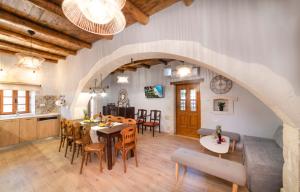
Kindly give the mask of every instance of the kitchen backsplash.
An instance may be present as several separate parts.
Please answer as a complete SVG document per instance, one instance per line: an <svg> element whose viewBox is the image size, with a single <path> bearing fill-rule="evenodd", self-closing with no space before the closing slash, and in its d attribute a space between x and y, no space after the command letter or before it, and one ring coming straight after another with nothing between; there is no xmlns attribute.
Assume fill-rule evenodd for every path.
<svg viewBox="0 0 300 192"><path fill-rule="evenodd" d="M59 97L58 96L48 95L41 96L37 95L35 99L35 113L38 114L54 113L58 113L59 112L59 108L55 105L55 101L59 99Z"/></svg>

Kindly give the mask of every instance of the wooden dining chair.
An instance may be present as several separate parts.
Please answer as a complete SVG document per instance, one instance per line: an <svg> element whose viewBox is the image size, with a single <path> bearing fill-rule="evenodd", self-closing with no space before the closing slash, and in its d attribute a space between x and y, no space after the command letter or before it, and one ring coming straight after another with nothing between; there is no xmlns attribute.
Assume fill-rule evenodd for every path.
<svg viewBox="0 0 300 192"><path fill-rule="evenodd" d="M136 129L136 132L138 132L137 125L137 121L135 119L129 118L125 118L123 122L123 124L128 125L130 127L132 127Z"/></svg>
<svg viewBox="0 0 300 192"><path fill-rule="evenodd" d="M150 127L150 132L152 129L153 135L154 138L154 132L156 127L160 128L159 129L159 133L160 133L160 129L161 117L161 111L159 110L151 110L150 112L149 119L150 121L143 123L143 125L147 130L147 127Z"/></svg>
<svg viewBox="0 0 300 192"><path fill-rule="evenodd" d="M102 162L105 152L105 144L103 143L92 143L84 146L84 153L82 157L81 167L80 170L80 174L82 174L82 172L84 161L87 166L88 158L91 160L91 153L93 153L97 154L98 157L100 162L99 164L100 166L100 172L102 172ZM89 140L91 140L90 136L91 135L87 133L87 135L89 138Z"/></svg>
<svg viewBox="0 0 300 192"><path fill-rule="evenodd" d="M68 120L66 122L66 129L65 127L66 135L66 142L65 157L67 156L68 147L70 147L70 151L72 151L73 138L73 133L74 129L73 122L74 121Z"/></svg>
<svg viewBox="0 0 300 192"><path fill-rule="evenodd" d="M112 122L116 122L123 123L123 122L125 118L120 116L113 116L112 118Z"/></svg>
<svg viewBox="0 0 300 192"><path fill-rule="evenodd" d="M77 153L77 158L78 156L80 147L85 144L89 144L91 142L85 143L83 143L83 137L82 139L83 133L82 135L83 129L81 128L81 124L79 122L75 122L73 125L73 149L72 149L73 151L71 160L71 164L73 163L75 152L76 154L76 150L78 150ZM86 127L91 127L87 125L86 125Z"/></svg>
<svg viewBox="0 0 300 192"><path fill-rule="evenodd" d="M62 147L64 147L64 144L67 136L66 135L66 119L64 118L63 117L60 121L60 138L59 153Z"/></svg>
<svg viewBox="0 0 300 192"><path fill-rule="evenodd" d="M138 133L139 131L139 129L142 128L142 133L143 135L144 128L143 123L145 123L147 118L147 110L143 109L138 109L137 115L136 113L135 116L136 114L136 118Z"/></svg>
<svg viewBox="0 0 300 192"><path fill-rule="evenodd" d="M108 122L112 122L112 120L114 116L112 115L107 115L103 116L104 121Z"/></svg>
<svg viewBox="0 0 300 192"><path fill-rule="evenodd" d="M76 151L77 149L77 158L79 155L80 152L82 156L84 152L84 147L89 144L91 144L90 134L91 126L89 125L85 125L81 130L81 137L80 139L76 139L74 143L73 150L72 158L71 163L72 165Z"/></svg>
<svg viewBox="0 0 300 192"><path fill-rule="evenodd" d="M138 167L138 163L136 149L137 140L136 135L136 128L132 127L134 126L130 126L126 128L125 128L121 131L122 139L122 140L115 144L115 154L116 158L118 156L118 152L121 151L122 153L122 158L124 166L124 173L126 173L127 169L126 165L126 161L128 152L132 150L133 151L136 163L137 168Z"/></svg>

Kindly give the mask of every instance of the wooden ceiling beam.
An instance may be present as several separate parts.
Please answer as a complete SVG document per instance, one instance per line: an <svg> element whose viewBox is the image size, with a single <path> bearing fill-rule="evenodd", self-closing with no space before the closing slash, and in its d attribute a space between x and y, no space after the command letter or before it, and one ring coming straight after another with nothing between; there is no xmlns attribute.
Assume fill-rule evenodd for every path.
<svg viewBox="0 0 300 192"><path fill-rule="evenodd" d="M11 55L15 55L17 52L12 51L3 49L0 49L0 53L10 54ZM55 63L59 62L57 61L59 60L45 59L46 62Z"/></svg>
<svg viewBox="0 0 300 192"><path fill-rule="evenodd" d="M44 51L36 50L38 49L33 49L23 46L7 42L0 40L0 48L3 49L20 53L29 54L31 54L37 56L42 57L46 59L50 59L54 60L65 59L65 57L63 56L50 53Z"/></svg>
<svg viewBox="0 0 300 192"><path fill-rule="evenodd" d="M12 26L16 26L27 29L27 30L30 29L34 31L39 34L39 33L44 35L44 36L48 37L51 42L55 42L57 44L61 43L60 44L65 46L68 47L68 45L79 48L90 48L92 47L91 43L88 43L72 37L59 32L55 30L51 29L47 27L44 27L38 24L27 19L22 18L4 10L0 10L0 21L2 21L11 24Z"/></svg>
<svg viewBox="0 0 300 192"><path fill-rule="evenodd" d="M51 12L64 18L65 18L65 16L60 6L57 5L49 1L41 0L26 0L37 6L43 9Z"/></svg>
<svg viewBox="0 0 300 192"><path fill-rule="evenodd" d="M169 64L168 63L168 61L161 59L158 60L165 65Z"/></svg>
<svg viewBox="0 0 300 192"><path fill-rule="evenodd" d="M53 51L50 52L55 53L61 55L67 56L71 54L71 55L75 55L76 53L76 51L71 50L57 46L53 44L48 43L37 39L32 38L28 36L27 36L4 29L0 27L0 34L9 37L18 39L25 42L30 43L32 42L33 45L35 45L47 48L48 49Z"/></svg>
<svg viewBox="0 0 300 192"><path fill-rule="evenodd" d="M152 66L151 65L143 64L142 64L137 65L148 69Z"/></svg>
<svg viewBox="0 0 300 192"><path fill-rule="evenodd" d="M124 7L131 15L135 20L144 25L146 25L149 21L149 16L147 15L140 9L136 6L129 0L127 0L125 5Z"/></svg>
<svg viewBox="0 0 300 192"><path fill-rule="evenodd" d="M67 19L63 12L61 7L51 2L43 0L27 0L36 6L44 10L49 11L55 14L60 16L66 20L72 25L80 30L82 30L75 25ZM100 36L104 39L112 40L113 39L113 35L103 35L105 36Z"/></svg>
<svg viewBox="0 0 300 192"><path fill-rule="evenodd" d="M124 69L125 72L126 70L129 71L136 71L138 69L135 67L125 67L121 69Z"/></svg>
<svg viewBox="0 0 300 192"><path fill-rule="evenodd" d="M193 2L193 0L183 0L183 1L186 6L190 6Z"/></svg>

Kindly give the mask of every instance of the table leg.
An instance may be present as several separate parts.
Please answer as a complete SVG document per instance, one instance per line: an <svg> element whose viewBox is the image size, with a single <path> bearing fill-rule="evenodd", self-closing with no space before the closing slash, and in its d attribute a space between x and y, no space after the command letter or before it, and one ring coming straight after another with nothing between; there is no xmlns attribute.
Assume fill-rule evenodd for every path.
<svg viewBox="0 0 300 192"><path fill-rule="evenodd" d="M111 139L112 139L110 135L108 135L107 138L107 144L106 148L107 146L106 152L107 150L107 164L108 170L111 170L112 168L112 146Z"/></svg>

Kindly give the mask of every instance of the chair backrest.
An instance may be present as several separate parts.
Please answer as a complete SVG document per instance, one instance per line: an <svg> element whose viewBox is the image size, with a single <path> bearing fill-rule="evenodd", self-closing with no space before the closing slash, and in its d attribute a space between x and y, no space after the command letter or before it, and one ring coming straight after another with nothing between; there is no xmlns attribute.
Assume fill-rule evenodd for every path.
<svg viewBox="0 0 300 192"><path fill-rule="evenodd" d="M136 123L137 123L135 119L129 118L125 118L123 121L124 124L131 125L136 125Z"/></svg>
<svg viewBox="0 0 300 192"><path fill-rule="evenodd" d="M120 116L115 116L112 118L112 122L116 122L123 123L123 122L125 118Z"/></svg>
<svg viewBox="0 0 300 192"><path fill-rule="evenodd" d="M127 144L136 143L136 129L133 127L126 127L128 128L124 128L121 132L122 138L122 144L124 148Z"/></svg>
<svg viewBox="0 0 300 192"><path fill-rule="evenodd" d="M137 118L137 120L142 120L146 121L147 115L147 110L143 109L138 109Z"/></svg>
<svg viewBox="0 0 300 192"><path fill-rule="evenodd" d="M103 116L103 119L108 122L111 122L114 116L112 115L105 115L107 116Z"/></svg>
<svg viewBox="0 0 300 192"><path fill-rule="evenodd" d="M63 117L60 121L60 125L61 135L63 135L63 137L66 133L66 119L64 118Z"/></svg>
<svg viewBox="0 0 300 192"><path fill-rule="evenodd" d="M78 122L74 122L73 125L73 138L76 139L80 139L81 137L81 124Z"/></svg>
<svg viewBox="0 0 300 192"><path fill-rule="evenodd" d="M72 136L73 134L74 127L73 126L73 122L70 120L66 120L65 123L65 134L68 136Z"/></svg>
<svg viewBox="0 0 300 192"><path fill-rule="evenodd" d="M150 110L150 122L156 122L160 123L161 117L161 111L159 110Z"/></svg>
<svg viewBox="0 0 300 192"><path fill-rule="evenodd" d="M82 130L82 141L84 145L89 144L91 143L91 139L90 134L91 126L89 125L85 125Z"/></svg>

